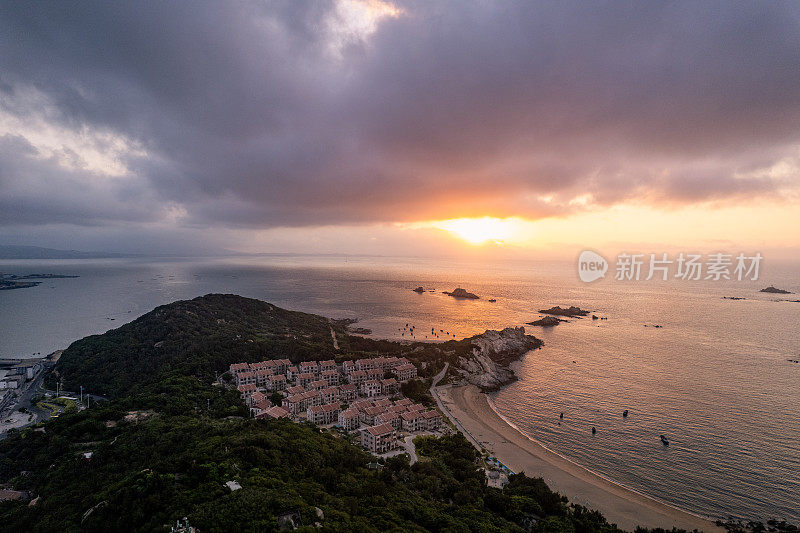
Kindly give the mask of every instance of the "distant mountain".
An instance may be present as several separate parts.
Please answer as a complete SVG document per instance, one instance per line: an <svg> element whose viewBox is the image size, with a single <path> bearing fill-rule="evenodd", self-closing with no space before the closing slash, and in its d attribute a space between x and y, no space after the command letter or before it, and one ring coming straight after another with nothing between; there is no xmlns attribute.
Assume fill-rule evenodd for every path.
<svg viewBox="0 0 800 533"><path fill-rule="evenodd" d="M31 246L9 245L0 245L0 259L81 259L104 258L131 257L131 254L124 254L105 252L87 252L72 250L63 250Z"/></svg>

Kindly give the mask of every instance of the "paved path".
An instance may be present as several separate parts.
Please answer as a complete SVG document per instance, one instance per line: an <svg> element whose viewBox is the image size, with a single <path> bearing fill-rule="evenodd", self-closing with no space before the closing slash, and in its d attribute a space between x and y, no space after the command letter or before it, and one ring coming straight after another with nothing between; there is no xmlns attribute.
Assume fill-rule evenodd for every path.
<svg viewBox="0 0 800 533"><path fill-rule="evenodd" d="M406 450L410 457L410 466L417 462L418 458L413 440L417 435L410 435L405 437L404 441L406 445Z"/></svg>
<svg viewBox="0 0 800 533"><path fill-rule="evenodd" d="M332 326L330 328L333 344L333 346L335 350L339 350L339 347L337 338L334 330Z"/></svg>

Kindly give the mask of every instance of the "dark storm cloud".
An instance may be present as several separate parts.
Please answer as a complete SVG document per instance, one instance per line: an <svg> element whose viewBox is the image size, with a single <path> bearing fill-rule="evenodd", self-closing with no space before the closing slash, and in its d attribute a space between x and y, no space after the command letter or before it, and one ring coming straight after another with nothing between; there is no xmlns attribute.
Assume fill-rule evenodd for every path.
<svg viewBox="0 0 800 533"><path fill-rule="evenodd" d="M412 220L488 214L539 217L570 212L570 200L589 193L594 203L606 205L629 200L677 204L772 196L797 187L797 176L770 176L767 170L781 160L797 167L800 115L800 11L794 3L657 3L414 2L399 4L404 14L383 19L374 34L361 38L331 28L337 13L334 3L289 1L256 3L6 2L0 8L0 108L17 117L35 115L69 130L110 132L142 148L120 157L130 173L121 178L88 177L53 160L7 147L20 139L3 139L0 160L0 190L1 222L163 221L177 204L186 209L183 224L261 227Z"/></svg>

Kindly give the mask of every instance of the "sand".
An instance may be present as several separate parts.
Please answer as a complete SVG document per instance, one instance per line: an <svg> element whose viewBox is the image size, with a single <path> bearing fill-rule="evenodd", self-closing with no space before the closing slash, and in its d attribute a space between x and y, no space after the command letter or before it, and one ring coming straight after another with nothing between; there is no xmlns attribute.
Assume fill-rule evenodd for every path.
<svg viewBox="0 0 800 533"><path fill-rule="evenodd" d="M620 528L632 531L637 525L670 529L674 526L682 529L721 532L726 531L709 520L675 508L621 486L593 473L534 442L509 424L492 409L486 396L473 386L441 387L436 389L440 402L440 406L473 443L484 448L515 472L523 472L532 477L543 477L550 488L568 497L570 501L602 512L610 523L616 523Z"/></svg>

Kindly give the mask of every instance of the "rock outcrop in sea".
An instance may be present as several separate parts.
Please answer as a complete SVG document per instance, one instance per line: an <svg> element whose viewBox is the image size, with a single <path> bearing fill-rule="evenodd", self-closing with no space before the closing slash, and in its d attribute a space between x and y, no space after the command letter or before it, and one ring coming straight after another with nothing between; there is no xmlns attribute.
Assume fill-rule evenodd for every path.
<svg viewBox="0 0 800 533"><path fill-rule="evenodd" d="M544 327L552 327L557 325L562 322L568 322L567 320L559 319L553 316L547 316L538 320L526 323L529 325Z"/></svg>
<svg viewBox="0 0 800 533"><path fill-rule="evenodd" d="M759 292L765 293L780 294L792 294L791 292L783 289L779 289L771 285L771 286L765 288L760 290Z"/></svg>
<svg viewBox="0 0 800 533"><path fill-rule="evenodd" d="M450 296L455 298L474 299L479 299L479 296L466 290L462 288L455 288L452 292L442 291L446 294Z"/></svg>
<svg viewBox="0 0 800 533"><path fill-rule="evenodd" d="M524 327L509 327L500 331L488 330L483 334L467 339L473 346L471 357L459 357L456 371L460 373L466 381L486 391L496 390L502 386L517 379L515 373L507 365L516 360L529 351L539 348L543 345L542 341L531 335L526 335Z"/></svg>
<svg viewBox="0 0 800 533"><path fill-rule="evenodd" d="M571 306L567 308L563 308L559 306L555 306L549 309L539 310L539 313L544 314L560 316L575 317L579 317L586 316L590 313L588 310L584 310L580 308L575 306Z"/></svg>

